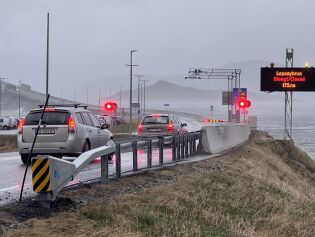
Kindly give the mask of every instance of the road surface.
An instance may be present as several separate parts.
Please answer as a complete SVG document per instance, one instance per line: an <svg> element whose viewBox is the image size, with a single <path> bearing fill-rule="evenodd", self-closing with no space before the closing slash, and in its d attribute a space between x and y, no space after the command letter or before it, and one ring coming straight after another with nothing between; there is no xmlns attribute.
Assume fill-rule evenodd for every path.
<svg viewBox="0 0 315 237"><path fill-rule="evenodd" d="M0 206L16 200L18 200L23 178L26 166L22 164L19 154L15 151L10 153L0 153ZM100 178L100 157L94 161L68 185L84 182L93 179ZM133 159L132 152L128 152L121 155L122 172L131 171L133 167ZM182 117L182 120L188 124L187 129L189 132L199 130L203 124L195 118L191 117ZM36 194L32 191L31 176L31 169L29 166L24 189L23 197L31 197ZM146 150L138 149L138 168L140 169L147 166L147 155ZM164 152L164 162L167 163L172 161L172 151L170 147L165 147ZM159 160L159 152L157 148L153 148L152 161L153 166L158 164ZM113 175L115 172L115 156L112 164L109 165L109 175ZM74 159L66 156L65 160L72 160ZM12 132L15 130L10 130L8 131Z"/></svg>

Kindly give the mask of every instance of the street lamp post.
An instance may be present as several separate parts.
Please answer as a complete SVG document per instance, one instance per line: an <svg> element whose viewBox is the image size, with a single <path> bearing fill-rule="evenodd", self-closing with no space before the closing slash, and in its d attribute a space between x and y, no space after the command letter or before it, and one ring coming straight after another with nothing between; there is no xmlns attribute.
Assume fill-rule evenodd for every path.
<svg viewBox="0 0 315 237"><path fill-rule="evenodd" d="M18 116L20 117L18 117L20 120L21 116L20 110L21 106L21 81L19 81L19 103L18 104L19 108L18 111L19 109L18 113L19 115Z"/></svg>
<svg viewBox="0 0 315 237"><path fill-rule="evenodd" d="M143 80L144 85L143 90L144 101L143 104L143 114L145 117L146 111L146 82L150 81L148 80Z"/></svg>
<svg viewBox="0 0 315 237"><path fill-rule="evenodd" d="M132 57L133 53L139 51L137 50L131 50L130 53L130 65L126 65L126 66L130 66L130 106L129 111L130 115L129 124L129 136L131 136L131 131L132 115L132 70L133 66L139 66L137 65L133 65L132 61Z"/></svg>
<svg viewBox="0 0 315 237"><path fill-rule="evenodd" d="M0 118L1 116L1 111L2 97L1 99L2 91L2 80L5 80L7 78L0 78Z"/></svg>
<svg viewBox="0 0 315 237"><path fill-rule="evenodd" d="M166 103L164 105L166 113L168 111L167 106L168 108L170 104Z"/></svg>
<svg viewBox="0 0 315 237"><path fill-rule="evenodd" d="M138 98L137 96L139 107L137 113L138 111L138 119L141 119L139 118L140 114L141 108L140 104L142 104L142 100L139 98L141 98L140 93L141 95L141 82L144 80L141 80L141 77L144 77L144 75L133 75L137 77L138 77Z"/></svg>
<svg viewBox="0 0 315 237"><path fill-rule="evenodd" d="M46 53L46 98L47 98L49 91L49 13L47 13L47 36Z"/></svg>

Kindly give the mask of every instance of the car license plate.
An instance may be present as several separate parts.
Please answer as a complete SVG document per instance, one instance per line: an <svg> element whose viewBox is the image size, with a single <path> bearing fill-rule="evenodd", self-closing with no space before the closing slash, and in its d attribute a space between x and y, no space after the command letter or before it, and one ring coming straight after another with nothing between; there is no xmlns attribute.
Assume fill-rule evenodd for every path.
<svg viewBox="0 0 315 237"><path fill-rule="evenodd" d="M161 132L162 131L161 128L152 128L148 130L151 132Z"/></svg>
<svg viewBox="0 0 315 237"><path fill-rule="evenodd" d="M55 134L55 128L40 128L38 132L38 134ZM35 129L34 129L35 131L37 130Z"/></svg>

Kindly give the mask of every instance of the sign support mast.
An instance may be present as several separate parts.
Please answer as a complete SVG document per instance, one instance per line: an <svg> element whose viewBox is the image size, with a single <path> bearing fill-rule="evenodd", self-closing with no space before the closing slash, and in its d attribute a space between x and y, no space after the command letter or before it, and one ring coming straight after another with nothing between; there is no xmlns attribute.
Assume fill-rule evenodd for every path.
<svg viewBox="0 0 315 237"><path fill-rule="evenodd" d="M293 97L293 92L291 91L285 91L285 109L284 128L284 139L289 139L293 141L292 136L292 117ZM293 55L294 49L292 48L287 48L286 51L286 65L287 69L289 67L293 68Z"/></svg>

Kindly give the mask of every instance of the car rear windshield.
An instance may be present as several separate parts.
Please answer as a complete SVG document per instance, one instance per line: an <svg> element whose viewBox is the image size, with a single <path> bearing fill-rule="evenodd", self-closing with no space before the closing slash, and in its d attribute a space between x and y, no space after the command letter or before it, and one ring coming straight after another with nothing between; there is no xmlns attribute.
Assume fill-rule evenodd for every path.
<svg viewBox="0 0 315 237"><path fill-rule="evenodd" d="M143 125L154 124L167 124L169 123L169 119L168 116L160 116L156 115L158 116L148 116L143 119L142 123Z"/></svg>
<svg viewBox="0 0 315 237"><path fill-rule="evenodd" d="M50 112L45 112L42 122L43 124L50 125L64 125L68 124L69 116L70 118L70 113L66 111L48 111ZM37 125L41 116L41 111L32 112L27 115L25 119L25 125Z"/></svg>

